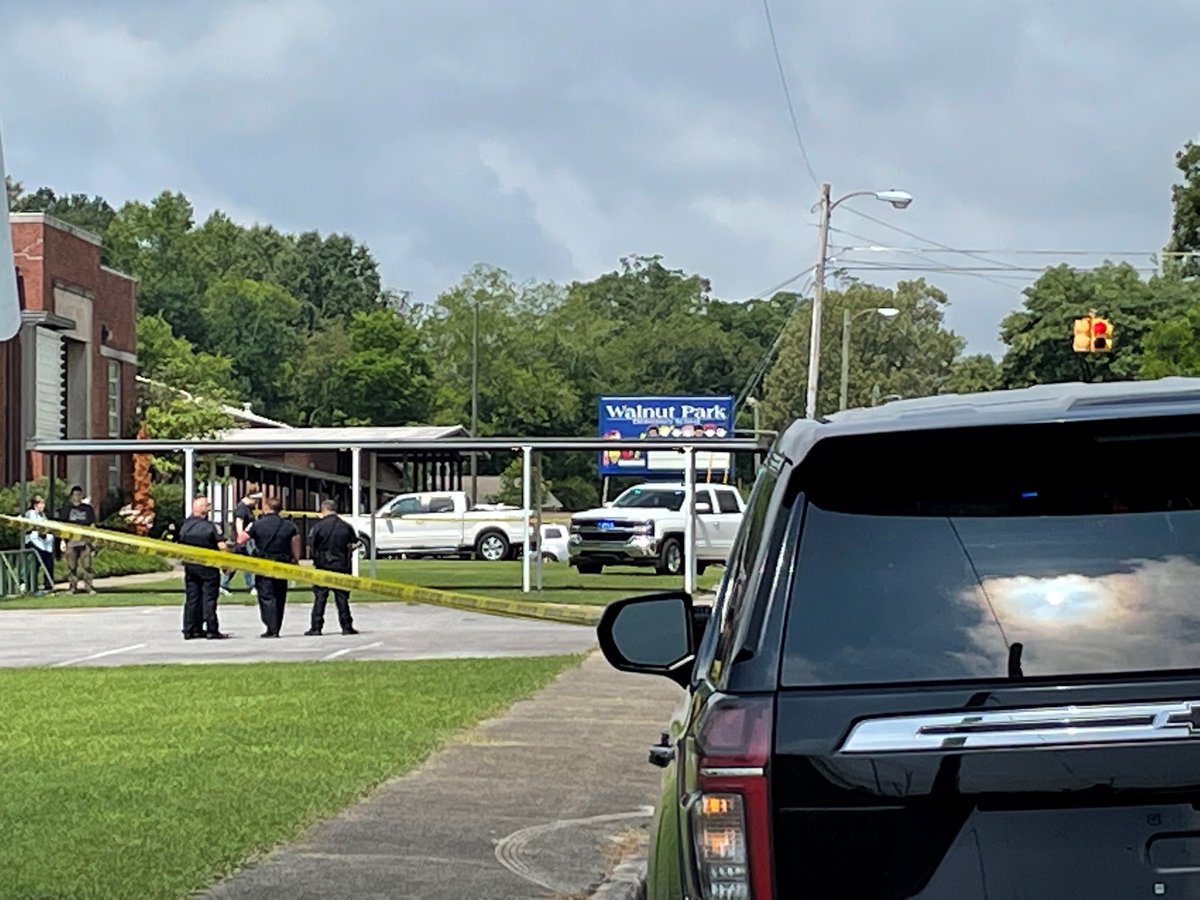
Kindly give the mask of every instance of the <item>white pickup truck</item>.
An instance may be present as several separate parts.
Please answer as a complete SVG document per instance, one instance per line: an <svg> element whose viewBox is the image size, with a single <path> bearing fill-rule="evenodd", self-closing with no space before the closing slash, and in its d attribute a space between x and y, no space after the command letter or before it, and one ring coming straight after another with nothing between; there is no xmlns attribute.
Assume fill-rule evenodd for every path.
<svg viewBox="0 0 1200 900"><path fill-rule="evenodd" d="M471 508L466 494L460 490L401 494L381 506L375 515L376 556L412 555L417 556L451 556L471 557L491 561L519 558L525 538L525 517L521 509L501 506ZM357 520L347 517L359 534L363 546L369 554L371 531L369 516L362 516ZM531 524L529 534L532 547L537 545L536 531Z"/></svg>
<svg viewBox="0 0 1200 900"><path fill-rule="evenodd" d="M654 566L659 574L679 575L683 573L685 522L684 504L685 490L682 484L647 483L627 489L606 507L578 513L572 517L570 528L570 563L582 574L599 574L605 565ZM702 572L708 565L724 563L730 552L744 514L744 504L739 492L732 486L701 483L695 486L696 527L695 532L697 572Z"/></svg>

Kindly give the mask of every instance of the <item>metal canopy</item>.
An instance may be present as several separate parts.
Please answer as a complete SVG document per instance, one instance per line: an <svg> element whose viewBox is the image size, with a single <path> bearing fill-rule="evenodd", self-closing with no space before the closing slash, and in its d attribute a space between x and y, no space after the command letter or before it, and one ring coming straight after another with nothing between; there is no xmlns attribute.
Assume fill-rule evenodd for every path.
<svg viewBox="0 0 1200 900"><path fill-rule="evenodd" d="M95 455L183 453L184 461L185 506L195 494L197 456L204 454L221 455L291 451L349 451L351 455L351 511L357 522L362 514L362 452L370 453L372 505L375 499L375 467L377 459L412 452L518 452L522 458L522 491L526 525L523 547L529 547L530 537L532 454L536 452L597 452L616 449L677 450L684 456L683 479L686 494L684 590L692 594L696 588L695 521L696 451L768 453L768 443L756 438L605 439L592 437L506 437L412 436L412 429L397 429L394 435L386 429L365 429L356 433L331 434L331 429L255 429L252 435L189 441L121 439L78 439L29 442L26 449L44 454ZM522 552L522 591L531 591L531 554ZM371 540L371 565L374 572L376 547ZM374 536L374 507L370 511L370 532ZM357 575L359 560L356 553L352 567Z"/></svg>
<svg viewBox="0 0 1200 900"><path fill-rule="evenodd" d="M455 452L483 451L518 452L525 446L537 451L578 452L601 451L609 449L683 450L688 447L704 451L723 452L767 452L765 444L753 438L649 439L630 439L610 440L586 437L547 437L543 438L509 437L428 439L410 439L381 437L361 438L306 437L294 434L259 438L254 441L211 439L189 441L120 439L71 439L31 442L27 448L33 452L72 455L86 454L167 453L189 450L200 453L338 450L362 449L380 452L448 451Z"/></svg>

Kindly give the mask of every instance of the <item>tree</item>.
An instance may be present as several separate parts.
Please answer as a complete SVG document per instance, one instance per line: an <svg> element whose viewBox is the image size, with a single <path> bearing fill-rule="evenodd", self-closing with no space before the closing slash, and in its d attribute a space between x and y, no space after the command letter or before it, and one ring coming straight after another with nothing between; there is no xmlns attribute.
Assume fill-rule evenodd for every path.
<svg viewBox="0 0 1200 900"><path fill-rule="evenodd" d="M843 309L856 313L890 306L901 311L890 320L874 314L856 317L851 332L849 384L849 406L869 405L873 396L920 397L940 392L949 379L952 365L965 344L962 338L943 327L944 308L948 301L941 291L920 280L899 283L895 290L861 283L850 283L845 289L826 292L822 325L822 349L818 404L818 415L838 409L841 365L840 353ZM792 317L781 340L776 359L766 375L763 400L764 426L780 429L805 413L811 315L811 304L806 304Z"/></svg>
<svg viewBox="0 0 1200 900"><path fill-rule="evenodd" d="M170 326L161 315L138 317L138 363L142 375L173 388L188 390L217 401L238 402L232 359L227 356L199 351L187 340L174 334Z"/></svg>
<svg viewBox="0 0 1200 900"><path fill-rule="evenodd" d="M232 386L232 362L229 358L197 351L186 339L175 336L166 321L160 316L142 316L138 324L138 356L141 373L146 379L139 384L138 401L138 436L157 439L180 440L212 437L233 426L233 417L223 408L223 404L237 401ZM145 465L152 466L160 478L174 477L179 471L179 462L167 456L135 461L139 508L148 509Z"/></svg>
<svg viewBox="0 0 1200 900"><path fill-rule="evenodd" d="M117 212L101 197L78 193L60 196L48 187L40 187L31 194L24 193L19 184L14 182L9 185L10 211L15 212L41 212L103 238Z"/></svg>
<svg viewBox="0 0 1200 900"><path fill-rule="evenodd" d="M1143 378L1153 379L1175 375L1193 376L1200 375L1200 301L1180 314L1155 324L1147 332L1143 341L1143 354L1140 360L1139 374Z"/></svg>
<svg viewBox="0 0 1200 900"><path fill-rule="evenodd" d="M579 398L553 351L553 323L548 313L558 305L561 291L551 284L516 284L503 269L476 265L458 285L442 294L421 326L431 360L435 385L433 409L436 422L470 422L473 324L478 308L479 334L479 429L482 434L512 433L551 434L578 429L581 408Z"/></svg>
<svg viewBox="0 0 1200 900"><path fill-rule="evenodd" d="M1000 365L995 358L987 354L976 354L958 359L952 364L950 372L941 392L958 394L990 391L998 389L1002 383L1002 375Z"/></svg>
<svg viewBox="0 0 1200 900"><path fill-rule="evenodd" d="M432 393L432 384L429 361L421 345L421 335L413 323L392 310L378 309L372 311L355 313L346 332L347 353L335 359L327 359L327 377L334 393L334 424L359 425L403 425L426 420Z"/></svg>
<svg viewBox="0 0 1200 900"><path fill-rule="evenodd" d="M1195 295L1198 288L1174 273L1145 280L1128 263L1107 263L1094 270L1080 272L1064 264L1048 270L1025 291L1023 309L1007 316L1001 324L1001 338L1008 348L1001 364L1003 384L1008 387L1071 381L1097 382L1136 378L1141 371L1142 339L1156 322L1178 316ZM1113 321L1114 330L1113 350L1100 354L1074 353L1071 339L1073 320L1094 310Z"/></svg>
<svg viewBox="0 0 1200 900"><path fill-rule="evenodd" d="M294 250L278 274L278 281L306 305L306 321L311 329L320 321L335 319L348 323L356 313L380 309L383 305L383 292L377 263L368 249L347 235L330 235L324 238L314 231L303 233L294 239Z"/></svg>
<svg viewBox="0 0 1200 900"><path fill-rule="evenodd" d="M125 203L111 223L106 238L107 255L111 265L137 277L139 281L139 305L142 313L163 315L175 333L204 349L213 349L208 342L201 300L208 283L193 233L193 207L183 194L163 192L149 205L138 202Z"/></svg>
<svg viewBox="0 0 1200 900"><path fill-rule="evenodd" d="M246 386L248 398L256 405L271 411L280 409L294 390L292 375L302 346L302 334L297 330L302 304L278 285L238 277L224 277L212 283L204 295L202 311L209 346L217 352L232 359L234 375Z"/></svg>
<svg viewBox="0 0 1200 900"><path fill-rule="evenodd" d="M1176 155L1176 166L1183 174L1182 182L1172 186L1173 220L1171 237L1166 250L1177 253L1183 252L1200 253L1200 144L1189 141ZM1193 276L1200 274L1200 255L1174 260L1170 267L1182 275Z"/></svg>

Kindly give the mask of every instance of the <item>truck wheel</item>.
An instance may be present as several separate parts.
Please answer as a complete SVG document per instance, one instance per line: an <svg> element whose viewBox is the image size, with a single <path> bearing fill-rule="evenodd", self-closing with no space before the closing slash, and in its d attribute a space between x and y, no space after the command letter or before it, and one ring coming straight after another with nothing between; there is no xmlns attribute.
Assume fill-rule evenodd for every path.
<svg viewBox="0 0 1200 900"><path fill-rule="evenodd" d="M370 557L371 544L369 536L359 534L358 540L361 546L361 550L364 559L369 559Z"/></svg>
<svg viewBox="0 0 1200 900"><path fill-rule="evenodd" d="M669 537L664 542L661 548L659 562L656 568L658 574L676 576L683 574L684 556L682 543L678 537Z"/></svg>
<svg viewBox="0 0 1200 900"><path fill-rule="evenodd" d="M481 560L490 561L502 561L510 558L511 548L510 543L505 535L498 531L487 531L477 539L475 550L476 557Z"/></svg>
<svg viewBox="0 0 1200 900"><path fill-rule="evenodd" d="M574 565L580 575L597 575L602 574L604 564L592 562L579 562Z"/></svg>

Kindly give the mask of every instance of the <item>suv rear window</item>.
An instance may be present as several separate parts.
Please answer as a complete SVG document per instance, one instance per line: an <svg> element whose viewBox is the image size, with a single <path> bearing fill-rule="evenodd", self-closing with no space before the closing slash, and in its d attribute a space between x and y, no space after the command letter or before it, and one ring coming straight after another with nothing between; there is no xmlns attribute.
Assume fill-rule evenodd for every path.
<svg viewBox="0 0 1200 900"><path fill-rule="evenodd" d="M1065 425L896 435L819 444L796 475L807 498L787 621L782 681L793 686L1099 675L1200 668L1200 480L1194 463L1200 456L1200 422Z"/></svg>

